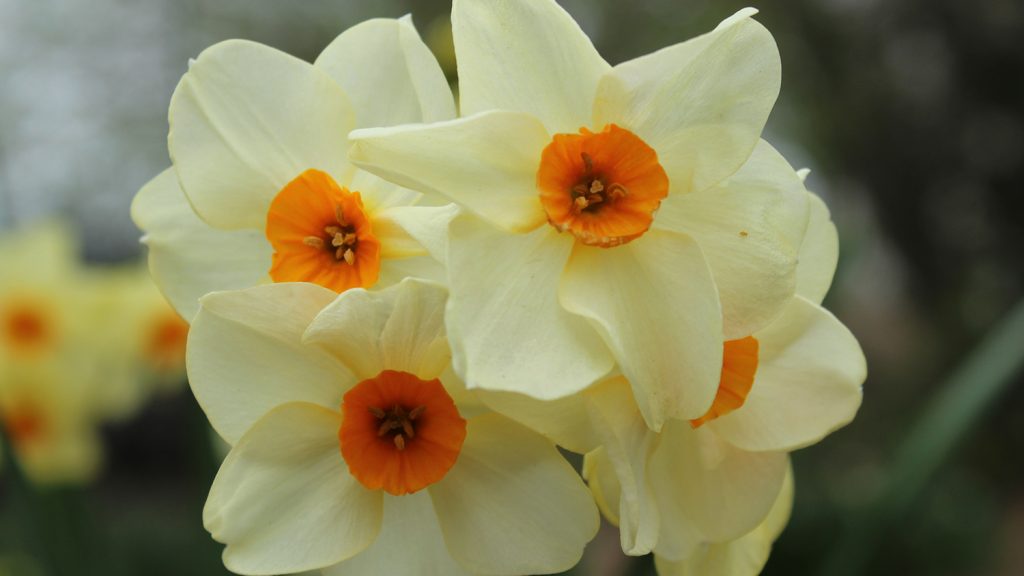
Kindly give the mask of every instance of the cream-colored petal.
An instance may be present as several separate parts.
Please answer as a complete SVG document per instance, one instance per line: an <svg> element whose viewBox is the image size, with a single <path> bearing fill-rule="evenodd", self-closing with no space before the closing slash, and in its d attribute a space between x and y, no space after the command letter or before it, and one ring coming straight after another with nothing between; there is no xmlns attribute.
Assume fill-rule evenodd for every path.
<svg viewBox="0 0 1024 576"><path fill-rule="evenodd" d="M734 540L717 543L705 543L698 547L685 559L678 561L673 561L655 552L655 562L659 576L756 576L760 574L768 559L773 543L787 523L792 506L793 494L792 470L790 470L785 479L782 490L766 519L754 530Z"/></svg>
<svg viewBox="0 0 1024 576"><path fill-rule="evenodd" d="M559 234L549 225L525 235L507 234L469 215L455 218L451 226L448 260L451 295L446 319L455 367L470 388L518 392L543 400L562 398L586 388L612 369L614 360L596 332L584 320L564 311L558 300L559 280L573 245L573 237Z"/></svg>
<svg viewBox="0 0 1024 576"><path fill-rule="evenodd" d="M521 393L489 390L477 390L477 397L492 410L512 419L545 436L558 445L570 451L585 454L597 448L600 442L591 424L583 394L579 393L552 400L540 400Z"/></svg>
<svg viewBox="0 0 1024 576"><path fill-rule="evenodd" d="M660 506L649 484L648 461L660 442L660 436L649 429L633 398L629 384L622 376L604 382L586 393L587 407L595 431L607 460L612 466L620 489L617 519L619 523L621 545L624 552L630 555L643 555L652 551L659 538Z"/></svg>
<svg viewBox="0 0 1024 576"><path fill-rule="evenodd" d="M376 539L381 528L382 502L381 492L367 490L349 473L340 452L337 435L341 422L340 413L309 403L290 403L279 406L261 418L240 440L224 460L211 488L203 513L203 523L215 540L226 544L223 559L227 569L240 574L267 575L297 572L331 566L364 550Z"/></svg>
<svg viewBox="0 0 1024 576"><path fill-rule="evenodd" d="M147 245L149 269L158 287L179 314L189 321L199 309L199 298L210 292L246 288L266 281L271 262L272 249L261 229L223 230L212 227L200 219L189 204L172 169L167 169L141 189L132 202L131 213L134 222L145 233L141 241Z"/></svg>
<svg viewBox="0 0 1024 576"><path fill-rule="evenodd" d="M615 123L636 133L656 150L671 182L670 195L703 190L731 175L741 166L753 149L779 92L781 80L781 66L778 50L770 33L750 17L756 10L748 8L725 20L712 32L619 65L603 77L598 89L594 113L594 127Z"/></svg>
<svg viewBox="0 0 1024 576"><path fill-rule="evenodd" d="M551 133L574 132L589 124L594 97L601 75L610 69L571 16L551 0L495 0L487 2L457 0L453 3L452 22L458 70L461 114L466 116L487 110L498 109L526 112L540 119Z"/></svg>
<svg viewBox="0 0 1024 576"><path fill-rule="evenodd" d="M762 139L748 160L736 174L709 189L698 193L670 196L662 204L655 221L655 226L687 233L698 242L711 269L721 300L726 339L742 338L766 326L776 317L794 294L797 278L797 257L808 223L808 197L801 180L786 160L770 145Z"/></svg>
<svg viewBox="0 0 1024 576"><path fill-rule="evenodd" d="M732 446L706 427L692 429L689 422L675 420L667 423L660 444L651 459L651 472L674 480L656 485L671 487L666 491L659 491L657 497L659 502L677 501L676 506L708 541L724 541L736 538L755 528L767 515L781 490L788 463L787 452L748 452Z"/></svg>
<svg viewBox="0 0 1024 576"><path fill-rule="evenodd" d="M427 255L429 253L424 246L403 227L394 217L395 213L410 213L410 219L416 219L418 213L422 213L424 217L433 217L435 208L421 208L414 206L389 208L373 214L372 219L373 232L381 244L381 259L396 259Z"/></svg>
<svg viewBox="0 0 1024 576"><path fill-rule="evenodd" d="M445 284L447 280L447 273L443 266L430 256L420 256L408 258L390 259L382 260L380 273L376 287L380 288L394 285L408 278L412 278L429 281L441 284Z"/></svg>
<svg viewBox="0 0 1024 576"><path fill-rule="evenodd" d="M589 319L601 334L633 388L637 403L649 426L657 432L668 418L697 418L710 407L718 387L722 358L722 318L714 284L698 245L687 235L671 231L651 229L636 241L609 249L576 245L564 273L559 292L560 300L566 309Z"/></svg>
<svg viewBox="0 0 1024 576"><path fill-rule="evenodd" d="M314 344L328 351L348 366L359 380L375 377L383 370L405 371L425 379L437 378L451 361L444 332L444 314L447 291L443 286L415 279L406 279L400 283L379 291L352 289L343 293L314 319L307 329L303 340L308 344Z"/></svg>
<svg viewBox="0 0 1024 576"><path fill-rule="evenodd" d="M329 74L344 90L349 97L355 113L357 127L377 127L411 123L447 120L455 117L454 100L446 78L429 48L424 44L412 23L411 16L398 19L371 19L351 27L341 34L319 55L314 64Z"/></svg>
<svg viewBox="0 0 1024 576"><path fill-rule="evenodd" d="M499 226L512 231L530 231L547 221L536 186L536 178L541 152L550 138L538 120L523 113L496 111L456 120L426 125L363 129L350 134L349 160L362 168L405 187L445 197Z"/></svg>
<svg viewBox="0 0 1024 576"><path fill-rule="evenodd" d="M225 229L248 228L263 229L269 204L283 187L307 169L314 168L328 172L340 182L347 181L352 170L346 161L347 135L354 125L351 107L343 90L323 71L303 61L266 46L242 40L228 40L204 50L181 79L171 99L168 146L179 181L196 211L205 221Z"/></svg>
<svg viewBox="0 0 1024 576"><path fill-rule="evenodd" d="M710 427L728 441L745 450L792 450L812 444L851 421L859 408L862 398L861 386L866 378L866 361L856 338L832 314L807 300L796 296L785 309L782 316L766 329L755 334L759 344L758 365L754 383L742 407L709 423Z"/></svg>
<svg viewBox="0 0 1024 576"><path fill-rule="evenodd" d="M468 572L494 575L545 574L567 570L578 562L585 546L596 534L599 523L598 512L590 495L579 476L551 443L525 428L497 414L489 414L470 419L467 424L467 436L458 460L446 477L427 488L434 503L448 549Z"/></svg>
<svg viewBox="0 0 1024 576"><path fill-rule="evenodd" d="M810 212L807 230L799 251L799 260L796 273L796 293L814 303L820 304L829 290L838 263L839 247L838 233L835 225L831 220L830 211L821 198L812 193L808 192Z"/></svg>
<svg viewBox="0 0 1024 576"><path fill-rule="evenodd" d="M228 442L234 444L253 423L274 407L287 402L306 401L332 408L339 407L346 384L353 383L353 377L337 359L321 349L301 344L302 334L315 316L338 295L332 291L313 284L279 283L231 292L218 292L203 297L190 329L187 350L188 377L193 393L215 429Z"/></svg>
<svg viewBox="0 0 1024 576"><path fill-rule="evenodd" d="M616 527L620 526L621 486L613 464L604 448L600 446L585 455L581 472L589 487L597 505L601 513L609 523Z"/></svg>
<svg viewBox="0 0 1024 576"><path fill-rule="evenodd" d="M409 236L431 255L434 259L443 264L447 262L448 228L453 218L459 214L459 207L454 204L448 204L441 206L419 206L397 207L386 210L376 215L376 219L386 219L386 226L392 226L400 229Z"/></svg>
<svg viewBox="0 0 1024 576"><path fill-rule="evenodd" d="M323 576L400 575L405 576L471 576L452 557L445 544L433 504L427 491L419 492L398 497L385 495L383 524L379 536L369 548L352 558L332 567L323 570Z"/></svg>

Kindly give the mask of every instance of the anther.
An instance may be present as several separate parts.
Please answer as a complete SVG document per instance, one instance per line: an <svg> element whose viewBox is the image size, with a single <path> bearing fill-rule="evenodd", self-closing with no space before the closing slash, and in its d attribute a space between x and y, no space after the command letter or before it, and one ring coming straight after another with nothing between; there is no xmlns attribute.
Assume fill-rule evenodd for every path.
<svg viewBox="0 0 1024 576"><path fill-rule="evenodd" d="M588 207L589 203L586 197L582 196L578 196L580 197L575 198L574 203L575 207L578 211L582 211Z"/></svg>
<svg viewBox="0 0 1024 576"><path fill-rule="evenodd" d="M383 419L387 414L381 409L375 406L369 406L369 410L375 417L379 419Z"/></svg>
<svg viewBox="0 0 1024 576"><path fill-rule="evenodd" d="M585 152L581 152L581 157L585 167L585 174L590 175L593 170L593 161L590 155Z"/></svg>
<svg viewBox="0 0 1024 576"><path fill-rule="evenodd" d="M324 242L321 238L314 236L308 236L303 239L303 243L308 246L319 249L322 249L324 246Z"/></svg>
<svg viewBox="0 0 1024 576"><path fill-rule="evenodd" d="M425 405L420 405L413 409L408 415L409 420L414 421L425 411L426 407Z"/></svg>
<svg viewBox="0 0 1024 576"><path fill-rule="evenodd" d="M345 262L350 265L354 265L355 261L355 256L353 251L350 247L343 252L342 256ZM341 251L341 247L337 250Z"/></svg>
<svg viewBox="0 0 1024 576"><path fill-rule="evenodd" d="M608 195L613 199L618 199L624 197L628 194L628 189L621 184L617 183L613 183L608 186Z"/></svg>
<svg viewBox="0 0 1024 576"><path fill-rule="evenodd" d="M340 204L336 204L334 207L335 216L338 223L342 226L347 226L347 223L344 214L342 206Z"/></svg>
<svg viewBox="0 0 1024 576"><path fill-rule="evenodd" d="M396 447L400 451L405 449L405 438L400 434L394 435L394 443Z"/></svg>

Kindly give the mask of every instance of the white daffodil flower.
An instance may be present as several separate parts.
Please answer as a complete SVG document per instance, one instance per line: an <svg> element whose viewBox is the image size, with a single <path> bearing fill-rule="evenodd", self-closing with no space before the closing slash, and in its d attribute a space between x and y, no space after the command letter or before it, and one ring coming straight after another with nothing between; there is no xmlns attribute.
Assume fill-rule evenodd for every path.
<svg viewBox="0 0 1024 576"><path fill-rule="evenodd" d="M215 539L226 544L224 565L240 574L276 574L323 568L325 575L396 574L537 574L564 571L576 563L598 527L598 511L582 481L548 439L480 405L452 372L443 319L447 291L438 285L410 279L380 291L353 289L340 294L309 283L281 283L204 296L189 333L188 370L193 391L214 427L232 447L215 480L204 510L204 523Z"/></svg>
<svg viewBox="0 0 1024 576"><path fill-rule="evenodd" d="M178 312L189 321L197 310L199 297L211 291L249 287L266 282L309 281L339 292L352 287L384 287L408 276L435 276L440 273L426 251L401 228L403 220L426 217L440 209L414 206L422 196L354 168L347 160L348 134L353 128L451 119L455 114L452 94L439 66L407 17L399 20L381 19L366 21L344 32L311 64L257 43L235 40L215 44L198 56L180 82L170 103L168 143L173 166L142 187L132 206L133 219L145 234L153 278Z"/></svg>
<svg viewBox="0 0 1024 576"><path fill-rule="evenodd" d="M745 539L765 523L784 486L790 451L810 445L851 421L860 405L866 371L864 357L854 336L819 304L832 278L837 258L835 231L823 202L811 195L812 212L809 232L799 253L815 252L817 256L799 271L798 291L775 322L745 338L724 341L717 396L705 414L691 420L668 420L660 433L649 430L624 376L613 376L578 395L547 404L519 394L480 392L480 398L495 409L537 429L570 450L587 452L583 471L603 512L619 526L623 550L632 556L655 552L660 565L699 566L711 548L728 557L750 553L761 545L769 545L777 534L774 529Z"/></svg>
<svg viewBox="0 0 1024 576"><path fill-rule="evenodd" d="M564 397L590 386L617 364L629 379L647 424L658 431L667 419L699 418L713 402L721 363L721 340L748 336L776 318L794 293L797 252L807 223L808 209L802 183L787 162L759 137L780 87L780 59L771 33L749 17L757 11L742 10L705 35L613 67L604 61L571 17L552 0L455 0L452 15L463 118L426 125L363 129L351 134L350 160L362 168L406 187L447 197L480 218L457 217L433 252L447 264L451 298L447 318L456 368L471 387L524 393L544 401Z"/></svg>

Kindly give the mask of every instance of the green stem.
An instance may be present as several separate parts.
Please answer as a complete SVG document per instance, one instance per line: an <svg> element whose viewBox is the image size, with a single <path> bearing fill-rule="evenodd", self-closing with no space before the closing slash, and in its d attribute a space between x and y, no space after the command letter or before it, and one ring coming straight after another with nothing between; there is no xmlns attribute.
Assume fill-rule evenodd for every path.
<svg viewBox="0 0 1024 576"><path fill-rule="evenodd" d="M910 510L930 479L962 441L1024 366L1024 301L1017 304L950 376L916 422L913 428L895 452L891 476L878 497L859 514L851 517L842 538L827 559L822 574L830 576L854 575L863 573L878 544Z"/></svg>
<svg viewBox="0 0 1024 576"><path fill-rule="evenodd" d="M41 562L46 575L54 575L59 573L51 550L43 533L43 528L39 513L39 497L25 476L14 454L14 448L5 430L0 425L0 445L2 445L3 461L1 470L4 477L4 484L10 488L7 495L20 528L19 533L25 540L21 545L27 545L27 553L34 559Z"/></svg>

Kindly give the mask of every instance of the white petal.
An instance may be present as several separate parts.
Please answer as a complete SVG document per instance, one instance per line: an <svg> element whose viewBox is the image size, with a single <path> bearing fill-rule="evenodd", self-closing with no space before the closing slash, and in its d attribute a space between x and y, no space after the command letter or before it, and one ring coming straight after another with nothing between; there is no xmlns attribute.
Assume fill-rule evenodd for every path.
<svg viewBox="0 0 1024 576"><path fill-rule="evenodd" d="M755 335L759 343L758 365L754 383L742 407L707 424L726 440L746 450L792 450L812 444L852 420L861 403L862 397L861 385L866 377L866 363L856 338L829 312L798 296L793 299L780 318L767 328Z"/></svg>
<svg viewBox="0 0 1024 576"><path fill-rule="evenodd" d="M380 534L370 547L356 556L337 565L323 570L323 576L391 575L416 576L471 576L452 557L446 547L434 508L428 492L422 491L398 497L384 496L384 518Z"/></svg>
<svg viewBox="0 0 1024 576"><path fill-rule="evenodd" d="M786 475L782 490L766 519L754 530L734 540L718 543L707 543L697 548L684 560L672 561L655 552L655 562L659 576L758 576L768 560L772 545L788 521L793 499L793 490L792 471Z"/></svg>
<svg viewBox="0 0 1024 576"><path fill-rule="evenodd" d="M487 2L457 0L453 3L452 22L458 68L461 115L466 116L487 110L498 109L526 112L540 119L551 133L574 132L588 125L599 79L610 67L601 57L571 16L551 0L496 0Z"/></svg>
<svg viewBox="0 0 1024 576"><path fill-rule="evenodd" d="M386 210L376 215L377 219L388 219L388 225L400 228L422 246L431 256L442 264L446 263L448 242L448 229L452 220L459 212L458 206L454 204L447 204L442 206L419 206L397 207Z"/></svg>
<svg viewBox="0 0 1024 576"><path fill-rule="evenodd" d="M447 293L443 286L413 279L408 279L386 289L375 291L360 289L347 290L313 320L303 338L306 343L315 344L329 351L347 365L360 380L375 377L384 369L404 371L428 380L439 376L450 360L444 329L444 312Z"/></svg>
<svg viewBox="0 0 1024 576"><path fill-rule="evenodd" d="M327 171L340 181L347 181L351 168L345 160L347 147L346 135L354 125L351 108L343 91L324 71L275 49L248 41L226 40L203 51L178 84L170 104L170 131L168 143L175 170L189 200L204 220L223 228L264 228L267 209L272 199L286 184L309 168Z"/></svg>
<svg viewBox="0 0 1024 576"><path fill-rule="evenodd" d="M601 80L595 105L594 127L615 123L636 133L656 150L671 182L671 195L702 190L729 176L739 168L753 149L779 92L781 77L779 53L770 32L749 17L757 11L746 8L720 24L714 31L617 66Z"/></svg>
<svg viewBox="0 0 1024 576"><path fill-rule="evenodd" d="M382 260L380 273L376 287L386 287L394 285L408 278L413 278L443 284L447 281L446 271L442 265L430 256L417 257Z"/></svg>
<svg viewBox="0 0 1024 576"><path fill-rule="evenodd" d="M305 401L332 408L339 407L346 383L352 383L353 377L338 360L319 348L301 345L302 334L315 315L338 295L332 291L312 284L282 283L262 286L241 291L212 293L203 298L190 330L187 349L187 360L189 380L193 393L215 429L229 443L235 443L252 424L275 406L288 402Z"/></svg>
<svg viewBox="0 0 1024 576"><path fill-rule="evenodd" d="M272 250L263 232L258 230L220 230L205 223L195 213L181 190L173 170L169 168L146 184L134 198L131 209L133 221L145 233L141 241L147 245L150 272L161 291L183 318L191 319L197 311L199 298L209 292L250 287L267 280Z"/></svg>
<svg viewBox="0 0 1024 576"><path fill-rule="evenodd" d="M635 241L609 249L577 245L565 270L560 289L560 299L566 309L589 319L602 335L632 386L636 400L649 426L657 432L668 418L697 418L710 407L717 389L721 370L722 348L721 312L711 275L696 243L686 235L665 230L652 229Z"/></svg>
<svg viewBox="0 0 1024 576"><path fill-rule="evenodd" d="M218 542L225 543L224 564L230 571L243 574L275 574L296 572L329 566L357 554L372 543L380 530L382 514L381 492L367 490L349 474L336 437L342 420L339 413L308 403L291 403L280 406L263 417L241 439L225 459L212 486L203 514L204 525Z"/></svg>
<svg viewBox="0 0 1024 576"><path fill-rule="evenodd" d="M810 213L807 231L800 247L797 274L796 294L800 295L814 303L820 304L829 290L838 263L839 243L837 229L831 219L829 210L820 197L808 191Z"/></svg>
<svg viewBox="0 0 1024 576"><path fill-rule="evenodd" d="M539 400L521 393L489 390L477 390L477 397L492 410L512 419L545 436L558 445L570 451L583 454L594 450L600 443L591 424L583 394L579 393L553 400Z"/></svg>
<svg viewBox="0 0 1024 576"><path fill-rule="evenodd" d="M588 411L593 422L595 433L600 439L604 454L613 467L620 490L618 516L621 543L624 553L631 555L643 555L651 552L659 537L660 507L650 486L647 472L649 459L660 441L659 435L652 432L647 426L633 398L628 382L620 377L605 382L586 393Z"/></svg>
<svg viewBox="0 0 1024 576"><path fill-rule="evenodd" d="M585 545L597 532L599 521L597 510L582 480L554 446L540 436L495 413L468 420L466 439L456 464L442 480L428 488L436 508L446 543L453 556L470 572L499 575L552 573L567 570L580 559Z"/></svg>
<svg viewBox="0 0 1024 576"><path fill-rule="evenodd" d="M362 168L403 186L448 198L495 224L514 231L529 231L547 221L536 186L536 178L541 152L549 141L548 134L536 119L525 114L510 112L488 112L476 116L422 126L364 129L349 134L352 144L349 155L351 161Z"/></svg>
<svg viewBox="0 0 1024 576"><path fill-rule="evenodd" d="M808 197L801 181L787 161L763 139L742 168L727 180L703 192L673 196L663 201L654 225L690 234L698 242L712 271L722 305L726 339L745 337L764 327L779 314L794 293L797 275L797 256L808 222Z"/></svg>
<svg viewBox="0 0 1024 576"><path fill-rule="evenodd" d="M455 118L454 100L447 81L438 63L415 29L410 16L399 19L372 19L353 26L341 34L319 55L314 64L329 74L344 90L349 97L355 113L357 127L371 127L388 126L406 123L431 122Z"/></svg>
<svg viewBox="0 0 1024 576"><path fill-rule="evenodd" d="M559 279L573 245L572 237L559 235L554 228L547 226L525 235L508 234L465 214L452 222L448 259L451 296L447 313L447 323L455 367L469 387L519 392L544 400L564 397L584 389L609 371L615 361L596 333L584 320L566 312L558 302Z"/></svg>
<svg viewBox="0 0 1024 576"><path fill-rule="evenodd" d="M615 468L603 447L600 446L585 455L582 467L582 476L586 481L601 513L609 523L616 527L620 526L621 486Z"/></svg>
<svg viewBox="0 0 1024 576"><path fill-rule="evenodd" d="M657 484L671 488L658 494L659 502L676 501L677 510L684 512L690 522L710 541L730 540L749 532L765 518L781 490L788 463L788 455L783 452L749 452L741 450L723 441L712 431L704 427L693 430L686 421L670 421L666 426L661 443L651 459L651 472L673 480Z"/></svg>

